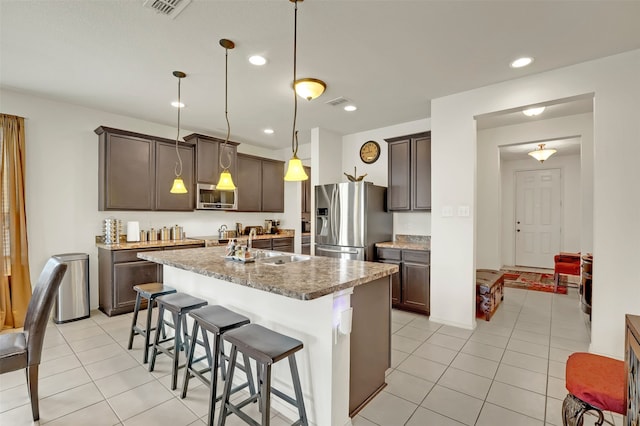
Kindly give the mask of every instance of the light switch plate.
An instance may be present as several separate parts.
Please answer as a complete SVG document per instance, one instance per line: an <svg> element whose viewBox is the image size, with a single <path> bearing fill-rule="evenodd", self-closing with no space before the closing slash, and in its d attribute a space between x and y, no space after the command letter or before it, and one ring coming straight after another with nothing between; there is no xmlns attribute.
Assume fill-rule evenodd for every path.
<svg viewBox="0 0 640 426"><path fill-rule="evenodd" d="M458 216L461 217L469 217L470 215L470 207L467 205L460 205L462 206L458 206Z"/></svg>
<svg viewBox="0 0 640 426"><path fill-rule="evenodd" d="M451 206L444 206L442 209L442 217L452 217L453 215L453 207Z"/></svg>

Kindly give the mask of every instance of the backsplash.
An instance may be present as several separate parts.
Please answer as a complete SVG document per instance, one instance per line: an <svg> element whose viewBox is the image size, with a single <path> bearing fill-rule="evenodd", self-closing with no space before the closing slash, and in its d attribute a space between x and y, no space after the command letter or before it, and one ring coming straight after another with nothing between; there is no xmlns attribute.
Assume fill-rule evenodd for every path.
<svg viewBox="0 0 640 426"><path fill-rule="evenodd" d="M397 234L395 237L395 241L397 242L416 243L422 244L423 243L430 243L430 236L418 235L411 235Z"/></svg>

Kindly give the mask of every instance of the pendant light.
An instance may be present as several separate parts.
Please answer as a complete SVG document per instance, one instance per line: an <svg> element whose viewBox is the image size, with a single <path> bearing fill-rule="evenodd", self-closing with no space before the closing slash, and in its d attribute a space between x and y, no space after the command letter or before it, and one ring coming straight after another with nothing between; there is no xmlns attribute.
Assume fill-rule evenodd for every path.
<svg viewBox="0 0 640 426"><path fill-rule="evenodd" d="M303 181L309 178L305 172L301 160L297 157L298 143L296 126L297 110L297 96L295 88L296 76L296 63L297 55L296 57L297 39L297 2L303 0L289 0L295 4L294 15L294 40L293 71L293 78L294 86L293 90L294 102L294 111L292 137L292 149L293 153L292 157L289 161L287 171L284 178L285 181Z"/></svg>
<svg viewBox="0 0 640 426"><path fill-rule="evenodd" d="M541 163L542 163L546 160L552 155L558 151L554 149L545 149L545 145L546 144L542 143L540 144L539 144L537 149L528 153L531 156L537 160Z"/></svg>
<svg viewBox="0 0 640 426"><path fill-rule="evenodd" d="M176 152L178 161L175 166L174 170L175 174L175 178L173 182L172 188L170 189L170 193L179 194L184 194L188 192L188 191L181 176L182 170L182 162L179 151L178 145L180 133L180 121L181 109L182 107L178 106L177 134L175 144ZM181 103L181 79L187 76L185 73L180 71L174 71L173 75L178 78L178 105L182 104Z"/></svg>
<svg viewBox="0 0 640 426"><path fill-rule="evenodd" d="M230 126L228 116L227 104L228 82L228 50L233 49L236 45L230 40L226 39L222 39L218 42L225 50L225 118L227 125L227 135L219 156L219 166L222 171L220 174L219 180L216 186L216 189L221 190L235 190L236 188L231 175L229 168L231 165L231 156L229 152L225 150L230 136ZM224 167L222 158L225 151L227 154L228 165Z"/></svg>

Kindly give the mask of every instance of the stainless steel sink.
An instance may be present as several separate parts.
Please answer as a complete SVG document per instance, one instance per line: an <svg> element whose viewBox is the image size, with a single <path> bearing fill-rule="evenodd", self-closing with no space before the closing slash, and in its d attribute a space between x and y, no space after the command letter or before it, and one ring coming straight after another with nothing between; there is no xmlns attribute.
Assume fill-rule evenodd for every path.
<svg viewBox="0 0 640 426"><path fill-rule="evenodd" d="M286 255L286 253L268 250L252 250L252 254L255 259L261 259L277 257L281 256Z"/></svg>
<svg viewBox="0 0 640 426"><path fill-rule="evenodd" d="M310 256L303 255L287 254L280 253L279 255L271 256L263 258L260 263L271 265L282 265L309 260Z"/></svg>

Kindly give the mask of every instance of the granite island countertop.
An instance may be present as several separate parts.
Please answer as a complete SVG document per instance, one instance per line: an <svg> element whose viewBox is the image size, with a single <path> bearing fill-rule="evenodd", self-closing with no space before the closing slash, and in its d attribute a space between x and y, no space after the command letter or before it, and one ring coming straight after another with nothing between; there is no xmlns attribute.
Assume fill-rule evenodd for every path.
<svg viewBox="0 0 640 426"><path fill-rule="evenodd" d="M251 263L243 263L225 259L225 247L209 247L185 250L170 250L138 253L139 258L256 289L300 300L310 300L376 280L398 272L398 265L312 256L307 260L277 265L263 263L263 258Z"/></svg>

